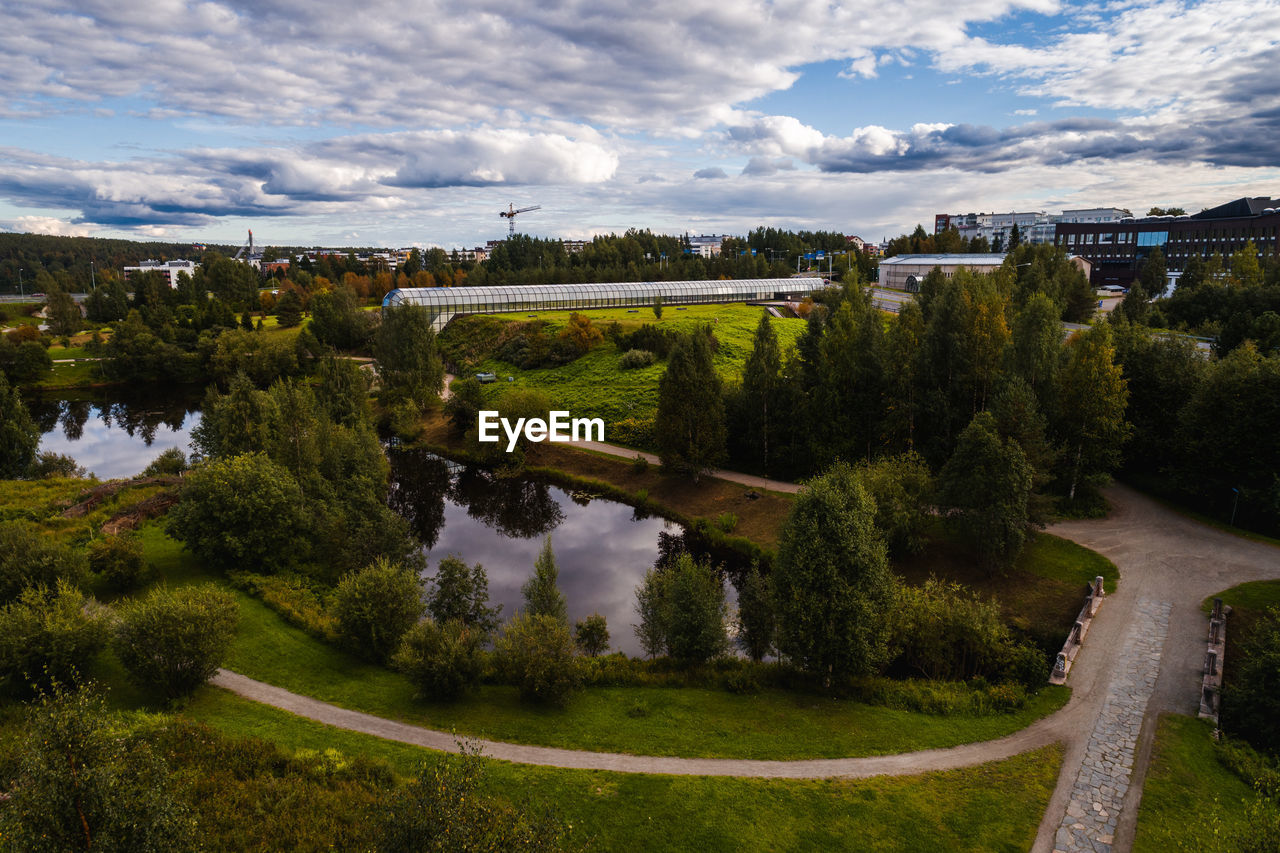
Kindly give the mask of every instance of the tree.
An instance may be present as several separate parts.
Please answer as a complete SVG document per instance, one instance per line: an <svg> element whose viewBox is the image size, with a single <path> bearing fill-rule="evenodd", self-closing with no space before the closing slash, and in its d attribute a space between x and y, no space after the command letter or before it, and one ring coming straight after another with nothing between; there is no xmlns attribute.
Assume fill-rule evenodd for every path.
<svg viewBox="0 0 1280 853"><path fill-rule="evenodd" d="M81 554L43 535L29 523L24 521L0 522L0 604L15 600L25 588L41 586L51 589L56 589L62 580L76 587L86 578L85 562Z"/></svg>
<svg viewBox="0 0 1280 853"><path fill-rule="evenodd" d="M782 379L781 375L782 361L776 334L767 312L763 312L754 336L752 351L743 369L742 387L747 416L746 427L748 446L760 450L762 466L765 471L769 470L770 435L774 430L771 420L771 407L773 417L781 416L775 405Z"/></svg>
<svg viewBox="0 0 1280 853"><path fill-rule="evenodd" d="M861 480L875 504L877 528L884 537L891 557L922 553L926 539L925 529L933 509L934 483L928 465L919 454L909 452L893 457L883 457L872 463L863 463L858 470Z"/></svg>
<svg viewBox="0 0 1280 853"><path fill-rule="evenodd" d="M1033 293L1016 312L1011 329L1011 345L1007 352L1007 369L1024 380L1034 391L1042 406L1049 406L1062 352L1062 325L1059 319L1059 309L1046 293Z"/></svg>
<svg viewBox="0 0 1280 853"><path fill-rule="evenodd" d="M753 562L750 569L744 578L738 594L737 641L740 648L754 661L760 661L773 650L776 625L773 602L768 579L762 573L758 562Z"/></svg>
<svg viewBox="0 0 1280 853"><path fill-rule="evenodd" d="M40 430L33 421L17 389L11 388L4 375L0 373L0 479L15 479L24 475L35 459L40 440Z"/></svg>
<svg viewBox="0 0 1280 853"><path fill-rule="evenodd" d="M290 328L298 326L302 321L303 307L302 301L297 292L292 289L288 289L283 292L276 303L275 308L278 324L282 328Z"/></svg>
<svg viewBox="0 0 1280 853"><path fill-rule="evenodd" d="M994 396L991 410L997 431L1001 437L1016 442L1024 454L1032 472L1032 491L1028 499L1028 517L1031 524L1044 526L1053 514L1052 500L1044 491L1051 480L1059 455L1058 451L1050 442L1047 435L1047 422L1036 403L1035 394L1027 383L1015 376L1006 380Z"/></svg>
<svg viewBox="0 0 1280 853"><path fill-rule="evenodd" d="M46 314L49 320L49 331L56 336L70 336L79 331L83 326L83 315L80 307L69 293L60 289L56 289L48 294L46 305Z"/></svg>
<svg viewBox="0 0 1280 853"><path fill-rule="evenodd" d="M544 539L543 546L536 560L533 575L522 587L522 593L526 606L526 611L532 615L545 615L567 624L567 607L564 595L557 586L558 569L552 547L549 533Z"/></svg>
<svg viewBox="0 0 1280 853"><path fill-rule="evenodd" d="M1130 434L1130 427L1124 417L1128 398L1127 384L1117 363L1111 328L1104 324L1091 328L1087 333L1075 335L1068 341L1067 358L1058 376L1056 435L1065 448L1064 463L1071 467L1062 478L1068 485L1068 498L1073 501L1080 483L1094 485L1118 464L1121 447Z"/></svg>
<svg viewBox="0 0 1280 853"><path fill-rule="evenodd" d="M726 627L727 611L723 578L708 562L697 561L690 554L682 553L666 571L669 576L665 588L668 600L664 609L667 619L664 633L668 655L682 663L689 664L704 663L723 654L728 646Z"/></svg>
<svg viewBox="0 0 1280 853"><path fill-rule="evenodd" d="M211 461L193 470L185 477L178 504L166 516L166 530L195 553L217 567L226 570L252 566L274 572L302 560L307 554L307 520L303 513L303 494L297 482L288 470L273 462L265 453L251 453Z"/></svg>
<svg viewBox="0 0 1280 853"><path fill-rule="evenodd" d="M491 634L497 626L502 605L495 608L488 607L489 594L486 573L482 565L478 563L471 569L460 558L450 555L440 561L436 575L428 579L427 610L438 624L444 624L453 619L480 630L485 637Z"/></svg>
<svg viewBox="0 0 1280 853"><path fill-rule="evenodd" d="M173 588L162 586L154 588L142 598L128 602L121 608L112 647L133 681L169 700L188 695L214 675L230 647L238 619L238 608L234 597L227 591L211 584Z"/></svg>
<svg viewBox="0 0 1280 853"><path fill-rule="evenodd" d="M945 510L947 523L954 527L974 551L980 563L989 571L1006 568L1015 561L1025 540L1028 523L1028 500L1032 486L1032 470L1019 446L1000 437L991 414L983 411L977 415L959 437L955 451L939 474L938 503Z"/></svg>
<svg viewBox="0 0 1280 853"><path fill-rule="evenodd" d="M1010 230L1008 244L1006 251L1011 252L1015 251L1022 242L1022 237L1020 229L1016 221Z"/></svg>
<svg viewBox="0 0 1280 853"><path fill-rule="evenodd" d="M350 359L327 357L320 361L317 370L316 398L331 421L344 426L352 427L370 421L370 409L368 399L370 384L369 374L357 362Z"/></svg>
<svg viewBox="0 0 1280 853"><path fill-rule="evenodd" d="M350 286L342 285L333 290L316 294L311 300L310 307L312 318L310 328L318 340L341 350L349 350L362 346L368 338L370 331L370 315L360 309L358 296Z"/></svg>
<svg viewBox="0 0 1280 853"><path fill-rule="evenodd" d="M120 735L120 722L109 713L100 693L90 688L72 690L56 684L29 708L25 734L16 763L17 777L9 787L8 800L0 810L0 836L9 850L97 851L101 853L162 853L195 849L195 826L170 777L167 766L144 739Z"/></svg>
<svg viewBox="0 0 1280 853"><path fill-rule="evenodd" d="M486 633L457 619L440 624L431 619L425 619L416 623L404 633L398 650L392 660L395 668L404 673L417 688L419 698L430 701L454 698L478 684L483 668L482 646L487 637Z"/></svg>
<svg viewBox="0 0 1280 853"><path fill-rule="evenodd" d="M449 387L449 396L445 403L444 409L453 429L461 434L478 429L478 413L484 406L483 386L474 377L454 378Z"/></svg>
<svg viewBox="0 0 1280 853"><path fill-rule="evenodd" d="M598 613L594 613L584 619L577 622L574 629L574 640L577 647L582 653L592 657L598 657L609 649L610 636L605 617Z"/></svg>
<svg viewBox="0 0 1280 853"><path fill-rule="evenodd" d="M54 589L42 586L27 587L16 600L0 608L0 678L7 678L11 687L25 688L26 684L47 685L51 682L70 683L87 670L106 641L106 627L97 609L74 585L60 579Z"/></svg>
<svg viewBox="0 0 1280 853"><path fill-rule="evenodd" d="M90 541L88 548L88 561L90 570L100 577L109 588L118 591L126 591L138 585L146 568L143 558L142 546L135 536L124 534L102 536Z"/></svg>
<svg viewBox="0 0 1280 853"><path fill-rule="evenodd" d="M567 827L549 815L507 807L483 791L487 764L480 757L479 749L462 743L459 755L440 755L419 767L416 777L406 785L400 786L388 802L380 823L377 845L378 853L501 853L518 850L534 853L558 853L567 849Z"/></svg>
<svg viewBox="0 0 1280 853"><path fill-rule="evenodd" d="M417 623L424 611L421 580L413 570L382 557L365 567L344 575L335 589L332 607L339 636L356 652L378 662L386 662L399 646L403 635Z"/></svg>
<svg viewBox="0 0 1280 853"><path fill-rule="evenodd" d="M658 294L654 297L652 309L656 319L661 320L663 312L663 300L661 294Z"/></svg>
<svg viewBox="0 0 1280 853"><path fill-rule="evenodd" d="M663 467L697 480L702 473L711 469L724 458L726 435L722 384L713 364L710 328L705 328L692 334L680 337L668 360L668 366L659 383L659 397L655 428Z"/></svg>
<svg viewBox="0 0 1280 853"><path fill-rule="evenodd" d="M567 624L551 616L520 613L507 623L502 634L495 643L495 654L500 670L509 681L517 686L525 699L557 707L564 707L580 682L574 659L574 643Z"/></svg>
<svg viewBox="0 0 1280 853"><path fill-rule="evenodd" d="M424 306L407 304L383 309L382 321L374 336L373 351L376 369L389 400L410 403L419 411L425 410L430 401L438 396L443 386L444 368L438 352L430 314Z"/></svg>
<svg viewBox="0 0 1280 853"><path fill-rule="evenodd" d="M782 531L771 580L778 623L778 650L800 669L819 678L828 689L845 676L874 672L884 661L888 652L883 624L892 599L892 585L885 544L875 525L875 504L852 467L840 461L807 484L797 496Z"/></svg>
<svg viewBox="0 0 1280 853"><path fill-rule="evenodd" d="M636 589L636 609L641 623L633 627L644 651L651 659L666 652L666 628L668 621L666 610L668 599L665 588L668 574L661 568L655 567L647 571L641 583Z"/></svg>

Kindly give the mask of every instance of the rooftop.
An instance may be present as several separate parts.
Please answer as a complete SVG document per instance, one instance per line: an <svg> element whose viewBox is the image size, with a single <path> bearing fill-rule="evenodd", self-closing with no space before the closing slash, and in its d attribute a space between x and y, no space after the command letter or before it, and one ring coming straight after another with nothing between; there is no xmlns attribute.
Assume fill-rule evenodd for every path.
<svg viewBox="0 0 1280 853"><path fill-rule="evenodd" d="M1006 256L1002 253L983 254L943 253L933 254L903 254L882 260L880 265L903 264L959 265L980 266L994 266L1002 264Z"/></svg>

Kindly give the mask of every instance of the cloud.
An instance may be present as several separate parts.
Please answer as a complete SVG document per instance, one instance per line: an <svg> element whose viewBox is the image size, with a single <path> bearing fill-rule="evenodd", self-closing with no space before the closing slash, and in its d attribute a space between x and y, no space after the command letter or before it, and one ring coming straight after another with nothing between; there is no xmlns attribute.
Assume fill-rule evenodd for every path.
<svg viewBox="0 0 1280 853"><path fill-rule="evenodd" d="M583 142L565 136L508 130L481 129L472 131L423 131L341 137L293 148L199 149L172 153L171 157L104 162L86 162L12 148L0 150L0 195L28 205L80 210L77 222L134 227L149 225L204 226L220 216L282 216L324 212L354 204L385 208L404 206L407 191L459 187L594 183L610 179L617 168L618 157L597 141Z"/></svg>
<svg viewBox="0 0 1280 853"><path fill-rule="evenodd" d="M775 175L780 171L794 171L796 167L791 158L785 157L773 159L758 156L751 158L740 174L764 177Z"/></svg>
<svg viewBox="0 0 1280 853"><path fill-rule="evenodd" d="M729 177L725 170L719 167L708 167L694 171L693 176L696 179L721 179Z"/></svg>
<svg viewBox="0 0 1280 853"><path fill-rule="evenodd" d="M78 225L56 217L28 215L17 217L4 223L4 230L19 233L30 233L61 236L91 236L93 229L85 225Z"/></svg>

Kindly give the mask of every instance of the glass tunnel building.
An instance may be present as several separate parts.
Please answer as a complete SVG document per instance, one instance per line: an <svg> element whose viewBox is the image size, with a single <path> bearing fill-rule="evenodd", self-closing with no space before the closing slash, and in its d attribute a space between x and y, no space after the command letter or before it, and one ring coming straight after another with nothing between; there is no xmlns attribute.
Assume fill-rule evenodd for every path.
<svg viewBox="0 0 1280 853"><path fill-rule="evenodd" d="M663 306L718 303L772 301L796 301L827 286L821 277L800 278L596 283L516 286L409 288L391 290L383 299L383 308L409 304L421 305L431 311L434 329L438 332L455 316L471 314L575 310L597 308L623 307L639 309L652 306L656 297L661 296Z"/></svg>

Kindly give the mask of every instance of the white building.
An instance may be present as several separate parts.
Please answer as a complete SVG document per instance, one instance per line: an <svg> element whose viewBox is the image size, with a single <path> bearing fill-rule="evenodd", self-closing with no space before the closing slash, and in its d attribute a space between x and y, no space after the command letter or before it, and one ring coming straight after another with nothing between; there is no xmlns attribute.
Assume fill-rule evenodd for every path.
<svg viewBox="0 0 1280 853"><path fill-rule="evenodd" d="M921 280L935 268L940 268L945 277L950 278L956 270L963 267L978 273L989 273L1001 267L1006 256L1002 254L905 254L881 260L879 266L879 287L918 293Z"/></svg>
<svg viewBox="0 0 1280 853"><path fill-rule="evenodd" d="M146 272L157 272L165 275L170 288L175 288L178 283L178 275L184 272L189 276L194 277L198 264L193 261L179 259L165 262L154 260L144 260L137 266L125 267L123 271L126 280Z"/></svg>
<svg viewBox="0 0 1280 853"><path fill-rule="evenodd" d="M699 235L689 237L689 253L707 258L720 256L723 240L730 239L731 235Z"/></svg>

